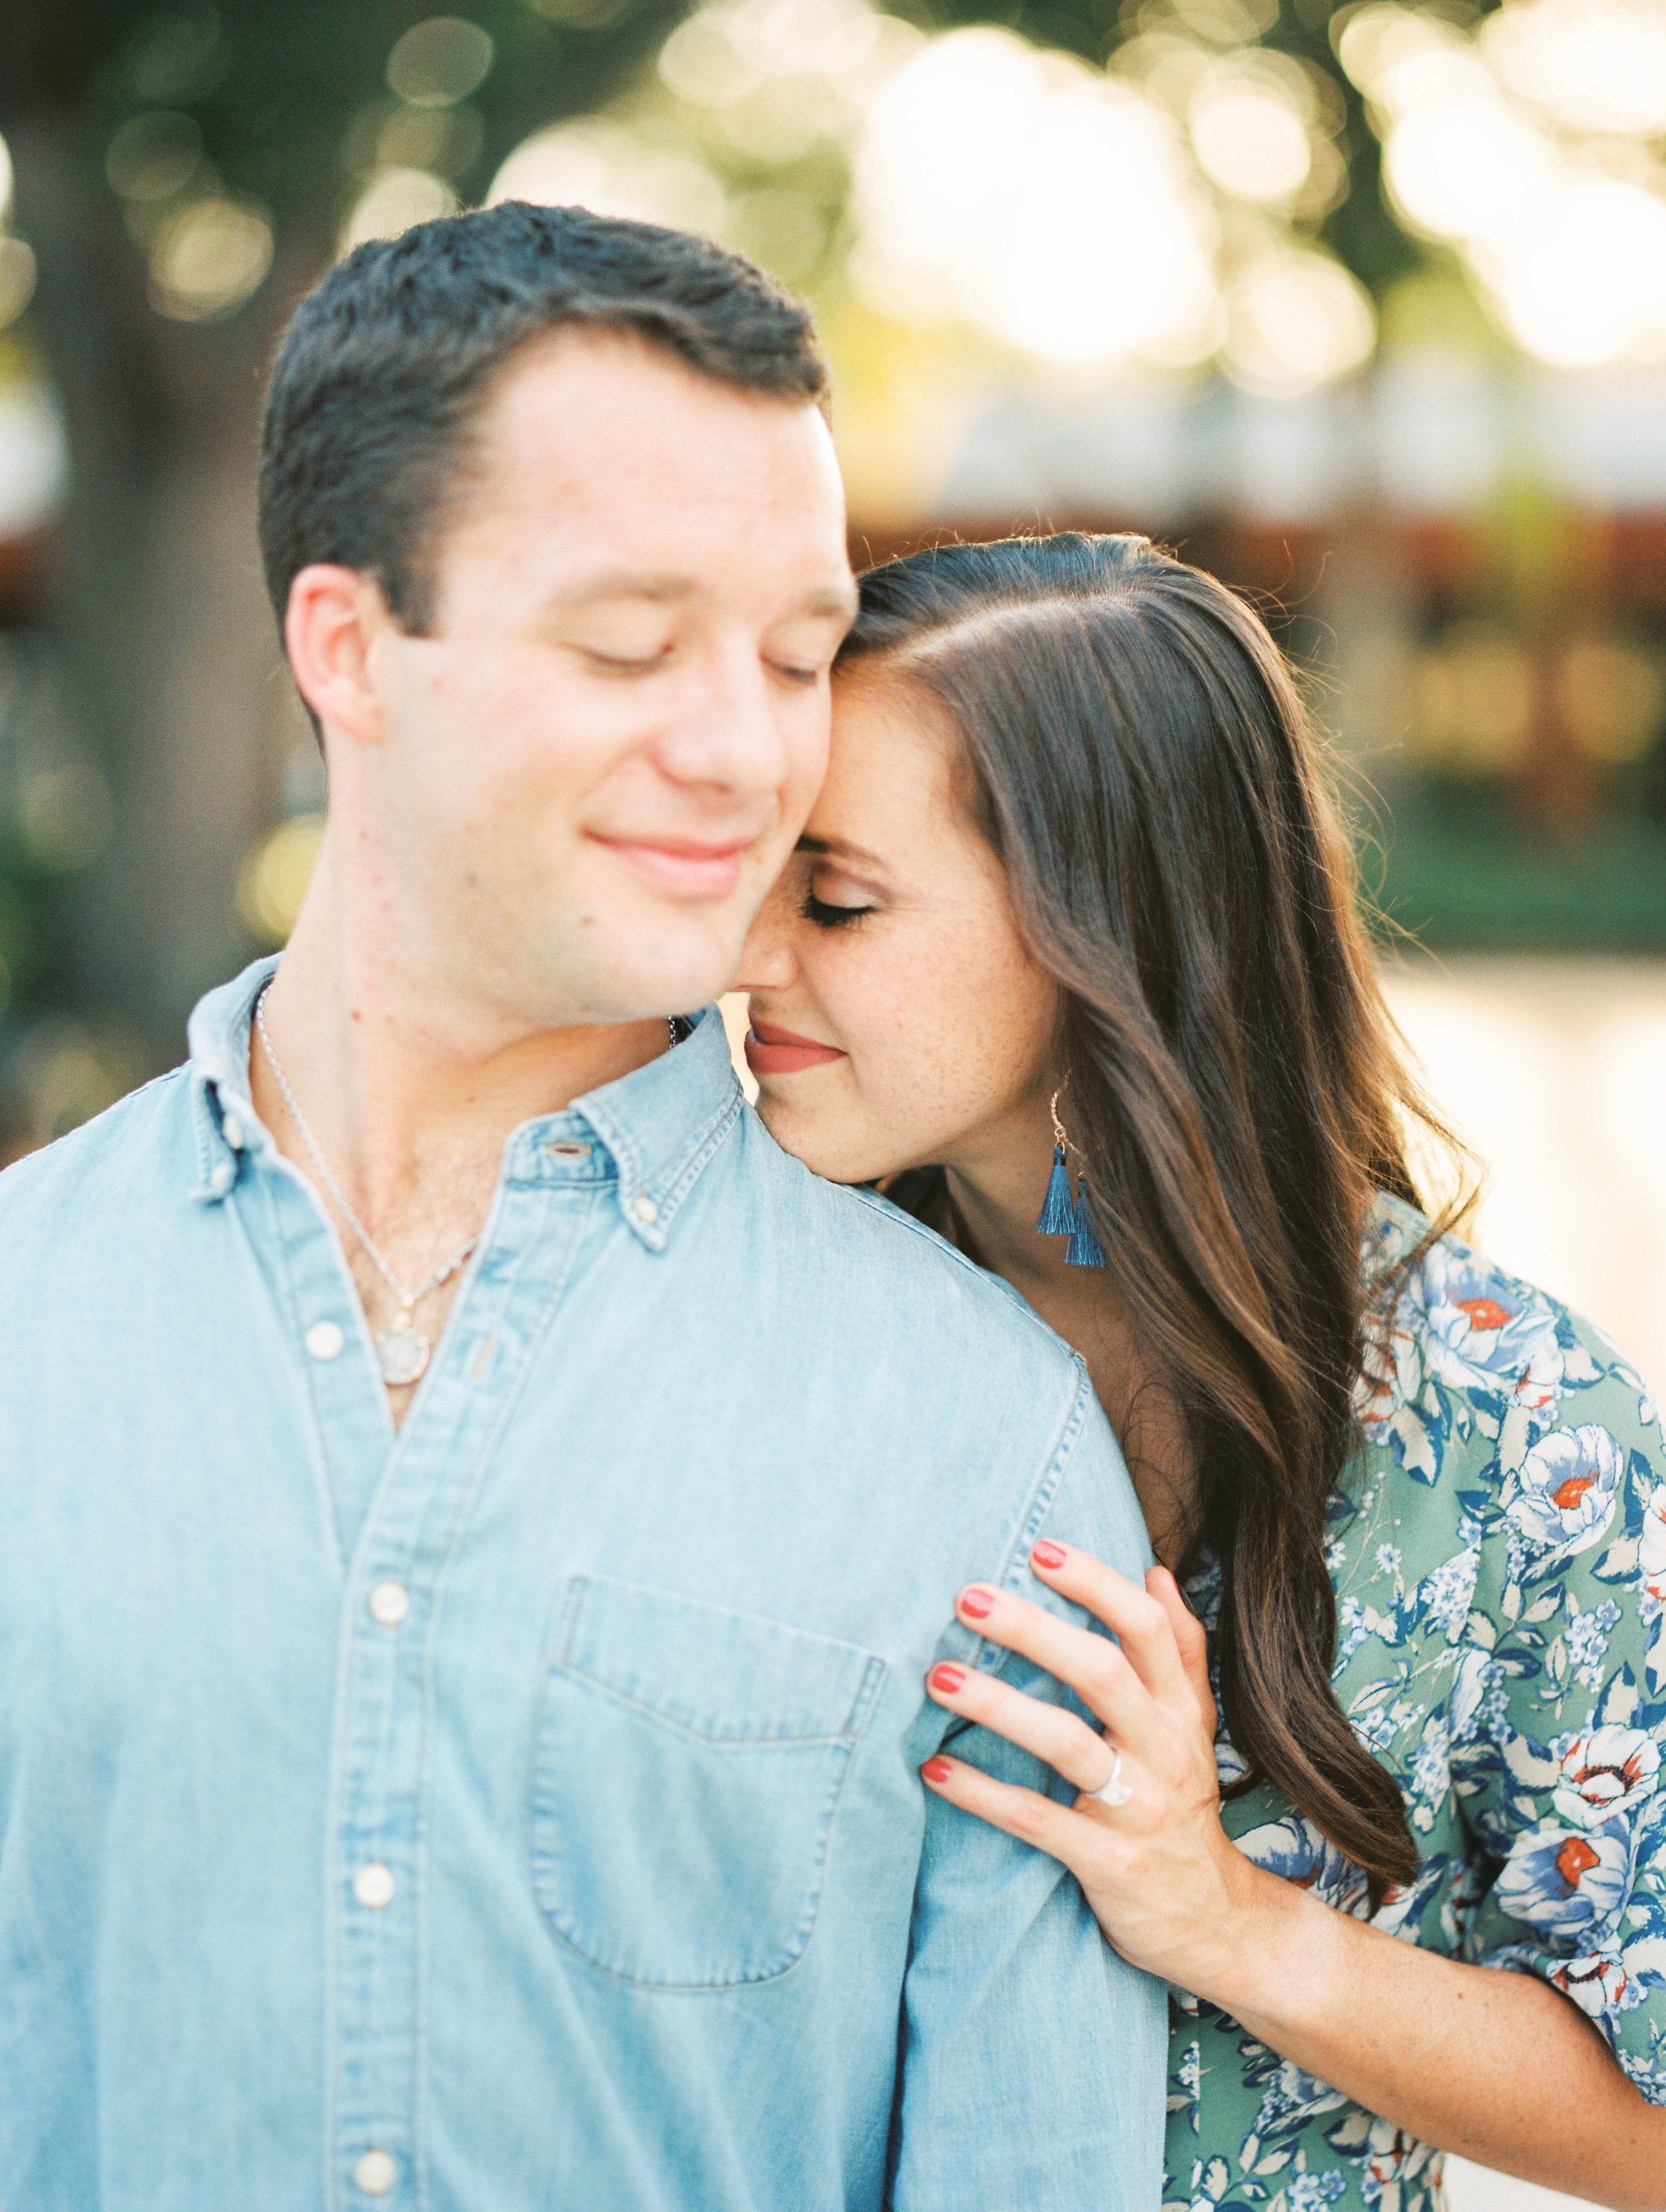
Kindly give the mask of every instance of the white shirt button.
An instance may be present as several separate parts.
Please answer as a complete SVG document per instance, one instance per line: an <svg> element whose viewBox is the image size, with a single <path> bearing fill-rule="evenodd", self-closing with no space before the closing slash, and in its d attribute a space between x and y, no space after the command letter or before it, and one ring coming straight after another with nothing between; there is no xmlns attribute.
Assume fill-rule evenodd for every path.
<svg viewBox="0 0 1666 2212"><path fill-rule="evenodd" d="M215 1165L208 1178L209 1189L216 1196L222 1195L228 1190L233 1182L234 1170L228 1162L222 1160Z"/></svg>
<svg viewBox="0 0 1666 2212"><path fill-rule="evenodd" d="M372 1617L380 1625L391 1629L398 1626L405 1619L410 1610L410 1601L408 1591L401 1583L390 1580L376 1584L368 1595L368 1604Z"/></svg>
<svg viewBox="0 0 1666 2212"><path fill-rule="evenodd" d="M334 1321L324 1320L313 1324L307 1331L304 1339L305 1348L312 1358L321 1362L331 1361L337 1358L344 1347L345 1339L344 1330Z"/></svg>
<svg viewBox="0 0 1666 2212"><path fill-rule="evenodd" d="M352 1886L354 1896L360 1904L373 1911L380 1911L391 1903L396 1893L396 1881L391 1869L382 1862L372 1862L361 1868L354 1876Z"/></svg>
<svg viewBox="0 0 1666 2212"><path fill-rule="evenodd" d="M353 2181L359 2191L368 2196L380 2197L386 2195L393 2188L398 2178L398 2169L394 2159L384 2150L374 2148L364 2152L356 2162L352 2170Z"/></svg>
<svg viewBox="0 0 1666 2212"><path fill-rule="evenodd" d="M645 1194L641 1194L635 1200L634 1210L637 1218L645 1224L653 1224L659 1218L660 1209L654 1201Z"/></svg>
<svg viewBox="0 0 1666 2212"><path fill-rule="evenodd" d="M234 1151L240 1151L244 1146L246 1139L244 1127L239 1116L234 1112L227 1112L222 1115L222 1128L226 1143Z"/></svg>

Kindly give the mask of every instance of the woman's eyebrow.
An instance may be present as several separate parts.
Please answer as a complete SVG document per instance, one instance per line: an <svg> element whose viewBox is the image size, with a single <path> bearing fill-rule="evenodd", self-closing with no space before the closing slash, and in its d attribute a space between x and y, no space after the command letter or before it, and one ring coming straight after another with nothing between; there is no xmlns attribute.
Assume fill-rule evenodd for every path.
<svg viewBox="0 0 1666 2212"><path fill-rule="evenodd" d="M835 837L818 837L806 834L799 838L795 849L800 853L816 857L825 857L851 861L858 865L883 872L886 866L881 857L850 842Z"/></svg>

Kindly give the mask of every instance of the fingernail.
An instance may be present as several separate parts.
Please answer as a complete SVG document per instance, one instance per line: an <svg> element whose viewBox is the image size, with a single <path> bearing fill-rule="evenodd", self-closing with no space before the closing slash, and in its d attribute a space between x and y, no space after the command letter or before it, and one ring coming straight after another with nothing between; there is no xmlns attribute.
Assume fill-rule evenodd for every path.
<svg viewBox="0 0 1666 2212"><path fill-rule="evenodd" d="M1031 1558L1034 1564L1047 1570L1057 1570L1067 1563L1067 1554L1063 1547L1050 1540L1043 1540L1032 1546Z"/></svg>
<svg viewBox="0 0 1666 2212"><path fill-rule="evenodd" d="M921 1771L922 1777L927 1783L940 1785L950 1780L953 1771L950 1762L945 1759L934 1756L925 1763Z"/></svg>
<svg viewBox="0 0 1666 2212"><path fill-rule="evenodd" d="M957 1694L964 1685L965 1679L964 1670L954 1665L945 1663L936 1667L932 1670L929 1680L933 1687L946 1694Z"/></svg>
<svg viewBox="0 0 1666 2212"><path fill-rule="evenodd" d="M994 1607L995 1597L993 1592L980 1587L975 1587L963 1592L959 1602L959 1608L963 1613L974 1619L982 1619L988 1616Z"/></svg>

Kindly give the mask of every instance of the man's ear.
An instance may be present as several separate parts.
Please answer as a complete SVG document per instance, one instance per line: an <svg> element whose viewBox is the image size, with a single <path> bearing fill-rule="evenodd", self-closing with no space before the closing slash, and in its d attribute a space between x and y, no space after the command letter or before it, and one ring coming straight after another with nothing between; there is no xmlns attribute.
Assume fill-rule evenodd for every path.
<svg viewBox="0 0 1666 2212"><path fill-rule="evenodd" d="M284 622L284 647L298 690L319 721L363 744L379 744L381 732L381 702L374 680L373 648L377 635L392 620L377 582L352 569L333 564L313 563L299 571L291 582Z"/></svg>

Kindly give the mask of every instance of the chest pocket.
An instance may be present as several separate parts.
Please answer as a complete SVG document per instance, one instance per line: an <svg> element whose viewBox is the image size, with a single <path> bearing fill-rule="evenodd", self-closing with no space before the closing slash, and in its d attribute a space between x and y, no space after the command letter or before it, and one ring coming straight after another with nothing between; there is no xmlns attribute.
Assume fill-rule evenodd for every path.
<svg viewBox="0 0 1666 2212"><path fill-rule="evenodd" d="M808 1945L820 1898L834 1811L847 1771L887 1670L884 1660L855 1646L781 1623L605 1577L574 1577L560 1617L544 1700L533 1781L532 1871L538 1899L560 1937L596 1966L631 1983L663 1989L721 1988L769 1979L787 1972Z"/></svg>

